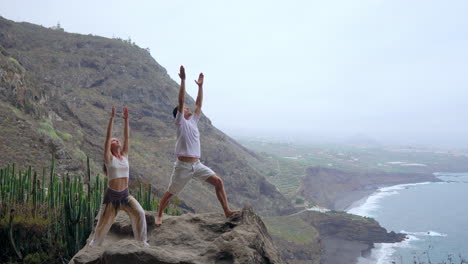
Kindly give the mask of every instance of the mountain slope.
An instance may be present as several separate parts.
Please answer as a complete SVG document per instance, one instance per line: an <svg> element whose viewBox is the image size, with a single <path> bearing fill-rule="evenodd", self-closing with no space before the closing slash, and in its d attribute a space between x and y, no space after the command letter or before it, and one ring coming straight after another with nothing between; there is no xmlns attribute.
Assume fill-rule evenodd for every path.
<svg viewBox="0 0 468 264"><path fill-rule="evenodd" d="M165 69L156 62L147 51L127 41L94 36L67 33L60 29L50 29L27 23L17 23L0 17L0 100L1 126L0 145L8 147L0 155L2 163L18 163L22 166L30 165L45 166L50 158L50 153L56 153L59 173L69 172L78 173L83 172L85 155L90 155L93 171L99 172L102 165L102 147L111 104L115 104L119 109L125 105L130 108L130 147L131 178L134 185L140 182L151 182L156 192L162 193L168 185L174 159L175 130L173 123L172 110L177 101L178 84L170 79ZM287 200L250 165L256 162L257 157L213 126L208 118L203 115L199 123L202 145L202 160L224 179L229 200L238 208L248 203L264 214L281 214L292 210ZM180 195L187 209L199 212L221 210L212 187L193 180ZM122 119L116 118L113 135L122 137ZM193 108L194 100L188 96L187 104Z"/></svg>

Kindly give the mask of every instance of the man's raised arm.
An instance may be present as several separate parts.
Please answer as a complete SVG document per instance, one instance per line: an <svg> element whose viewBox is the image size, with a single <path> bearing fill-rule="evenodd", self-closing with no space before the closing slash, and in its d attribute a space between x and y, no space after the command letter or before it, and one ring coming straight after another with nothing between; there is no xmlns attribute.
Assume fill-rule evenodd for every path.
<svg viewBox="0 0 468 264"><path fill-rule="evenodd" d="M198 82L196 79L195 82L198 86L198 93L197 97L196 102L195 114L199 116L201 115L201 110L203 99L203 85L204 77L203 73L200 73L199 75Z"/></svg>
<svg viewBox="0 0 468 264"><path fill-rule="evenodd" d="M181 84L178 97L178 110L182 115L184 110L185 94L185 70L183 66L180 66L180 69L179 76L181 79Z"/></svg>

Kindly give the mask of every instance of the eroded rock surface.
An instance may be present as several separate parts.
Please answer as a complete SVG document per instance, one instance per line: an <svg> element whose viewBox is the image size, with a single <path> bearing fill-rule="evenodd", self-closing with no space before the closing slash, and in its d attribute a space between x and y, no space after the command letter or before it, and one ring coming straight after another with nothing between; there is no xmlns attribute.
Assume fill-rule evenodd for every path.
<svg viewBox="0 0 468 264"><path fill-rule="evenodd" d="M123 212L119 212L116 221L107 236L103 246L90 248L86 247L79 251L70 262L70 264L127 263L150 263L154 264L193 263L209 263L222 264L237 263L242 264L247 263L251 264L260 263L284 263L269 234L262 220L249 207L241 212L227 219L221 213L187 214L180 216L165 216L163 225L159 227L154 227L154 212L147 212L148 236L150 246L144 246L142 242L134 241L129 217Z"/></svg>

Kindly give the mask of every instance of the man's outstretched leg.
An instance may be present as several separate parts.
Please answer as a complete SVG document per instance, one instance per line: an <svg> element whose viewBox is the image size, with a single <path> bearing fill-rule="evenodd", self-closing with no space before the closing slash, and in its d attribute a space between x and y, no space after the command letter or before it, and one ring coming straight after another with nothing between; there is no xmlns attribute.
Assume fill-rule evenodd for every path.
<svg viewBox="0 0 468 264"><path fill-rule="evenodd" d="M155 220L155 224L156 226L160 226L162 223L162 221L163 213L166 207L168 206L170 199L173 195L172 193L166 192L161 199L159 205L158 214Z"/></svg>
<svg viewBox="0 0 468 264"><path fill-rule="evenodd" d="M221 178L220 178L216 175L212 175L205 181L211 184L215 187L217 197L221 204L224 211L226 217L230 217L231 215L241 211L234 210L230 210L227 200L227 197L225 191L223 182Z"/></svg>

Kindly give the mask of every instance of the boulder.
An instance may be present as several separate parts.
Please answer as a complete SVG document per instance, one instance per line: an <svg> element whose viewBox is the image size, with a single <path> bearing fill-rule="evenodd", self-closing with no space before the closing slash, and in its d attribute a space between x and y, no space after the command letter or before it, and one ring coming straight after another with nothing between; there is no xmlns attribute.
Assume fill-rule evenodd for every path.
<svg viewBox="0 0 468 264"><path fill-rule="evenodd" d="M119 212L113 225L102 246L90 248L86 246L77 253L70 262L70 264L132 263L173 264L177 263L194 264L200 263L227 264L285 263L281 258L279 252L273 243L272 239L260 217L255 214L251 208L245 208L240 212L227 219L221 213L186 214L179 216L164 216L163 223L160 227L154 227L154 218L155 212L146 212L148 231L149 246L145 246L142 242L134 240L129 217L123 211Z"/></svg>

